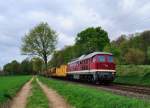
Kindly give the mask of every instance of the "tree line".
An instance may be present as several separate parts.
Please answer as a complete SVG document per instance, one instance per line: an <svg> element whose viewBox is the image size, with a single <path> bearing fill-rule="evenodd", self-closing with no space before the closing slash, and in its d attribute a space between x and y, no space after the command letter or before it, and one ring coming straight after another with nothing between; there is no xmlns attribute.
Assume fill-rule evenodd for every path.
<svg viewBox="0 0 150 108"><path fill-rule="evenodd" d="M52 67L57 67L63 64L66 64L72 60L83 55L85 55L95 51L102 51L109 52L113 53L115 60L116 63L122 65L127 64L125 65L132 64L139 64L141 65L150 64L150 30L139 33L135 33L130 35L123 35L119 36L116 40L110 41L107 31L106 31L100 27L89 27L78 33L75 39L75 44L70 46L65 46L63 49L59 50L55 50L55 49L57 42L57 33L46 23L41 23L35 27L27 34L26 34L22 40L21 51L22 54L28 55L36 57L37 58L32 58L31 60L27 59L24 60L20 63L15 60L8 64L4 65L3 70L10 74L34 74L39 73ZM50 58L51 55L51 60Z"/></svg>
<svg viewBox="0 0 150 108"><path fill-rule="evenodd" d="M120 37L113 41L109 44L106 47L105 45L104 51L112 52L114 54L116 61L117 64L127 64L125 65L129 64L142 65L146 65L150 64L150 31L148 30L140 33L138 33L133 34L126 36L128 35L121 35Z"/></svg>
<svg viewBox="0 0 150 108"><path fill-rule="evenodd" d="M45 62L41 59L37 57L35 57L31 59L28 58L24 59L21 63L15 60L13 60L13 61L9 63L4 65L3 70L4 71L6 75L23 75L36 74L40 74L44 69L43 62Z"/></svg>

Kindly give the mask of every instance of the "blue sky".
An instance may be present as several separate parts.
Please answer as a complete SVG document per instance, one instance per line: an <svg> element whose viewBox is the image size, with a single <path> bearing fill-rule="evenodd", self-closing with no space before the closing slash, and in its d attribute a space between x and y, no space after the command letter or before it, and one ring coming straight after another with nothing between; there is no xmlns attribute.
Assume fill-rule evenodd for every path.
<svg viewBox="0 0 150 108"><path fill-rule="evenodd" d="M58 36L58 42L57 49L61 49L66 45L71 45L74 43L74 39L77 33L87 27L96 26L100 26L104 29L109 33L109 38L112 40L118 38L122 34L128 34L136 32L140 32L144 30L150 29L150 13L149 15L150 9L150 0L52 0L12 0L3 0L0 4L0 67L9 62L15 59L19 61L23 60L26 56L22 56L20 51L21 41L22 37L32 28L38 24L42 21L46 22L57 32Z"/></svg>

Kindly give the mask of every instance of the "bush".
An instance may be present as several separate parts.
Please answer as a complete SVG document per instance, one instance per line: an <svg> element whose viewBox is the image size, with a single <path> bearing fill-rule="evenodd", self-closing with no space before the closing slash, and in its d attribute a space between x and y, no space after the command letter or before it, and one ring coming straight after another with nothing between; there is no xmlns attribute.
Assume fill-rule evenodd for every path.
<svg viewBox="0 0 150 108"><path fill-rule="evenodd" d="M130 48L126 54L125 55L125 59L126 63L131 64L143 64L145 59L145 55L143 51L142 53L142 51L138 49Z"/></svg>
<svg viewBox="0 0 150 108"><path fill-rule="evenodd" d="M114 82L118 83L129 84L134 85L132 84L137 85L141 85L150 86L150 66L146 65L118 65L116 71L117 71L116 78Z"/></svg>

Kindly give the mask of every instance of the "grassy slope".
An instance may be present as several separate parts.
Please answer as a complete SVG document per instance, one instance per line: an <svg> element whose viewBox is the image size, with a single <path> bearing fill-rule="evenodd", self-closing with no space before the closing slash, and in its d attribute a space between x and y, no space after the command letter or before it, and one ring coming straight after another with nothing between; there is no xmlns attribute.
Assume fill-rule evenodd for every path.
<svg viewBox="0 0 150 108"><path fill-rule="evenodd" d="M18 92L16 91L19 91L22 86L32 77L30 76L2 76L4 77L0 77L0 104L4 103L6 101L10 98L14 96L16 96L14 95Z"/></svg>
<svg viewBox="0 0 150 108"><path fill-rule="evenodd" d="M117 73L116 80L113 82L119 83L128 84L135 85L133 84L139 85L150 86L150 66L146 65L123 65L121 66L117 66Z"/></svg>
<svg viewBox="0 0 150 108"><path fill-rule="evenodd" d="M47 79L43 77L39 77L39 78L42 82L46 84L50 87L54 89L60 94L65 97L65 98L69 103L77 108L150 108L150 101L146 101L135 99L133 97L133 99L117 95L115 95L111 93L103 91L97 90L96 89L83 86L72 84L71 84L64 82L53 80Z"/></svg>
<svg viewBox="0 0 150 108"><path fill-rule="evenodd" d="M45 95L40 87L37 83L35 79L35 77L32 83L32 95L29 97L28 98L27 108L49 108L48 103L48 101Z"/></svg>

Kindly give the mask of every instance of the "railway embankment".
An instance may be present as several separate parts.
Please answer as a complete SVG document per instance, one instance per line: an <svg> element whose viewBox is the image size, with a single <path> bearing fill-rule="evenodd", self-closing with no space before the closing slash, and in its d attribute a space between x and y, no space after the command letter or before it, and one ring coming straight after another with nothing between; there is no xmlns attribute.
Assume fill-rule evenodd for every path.
<svg viewBox="0 0 150 108"><path fill-rule="evenodd" d="M123 84L128 85L132 85L145 86L150 87L150 66L148 65L118 65L116 69L116 78L114 82L115 83Z"/></svg>

